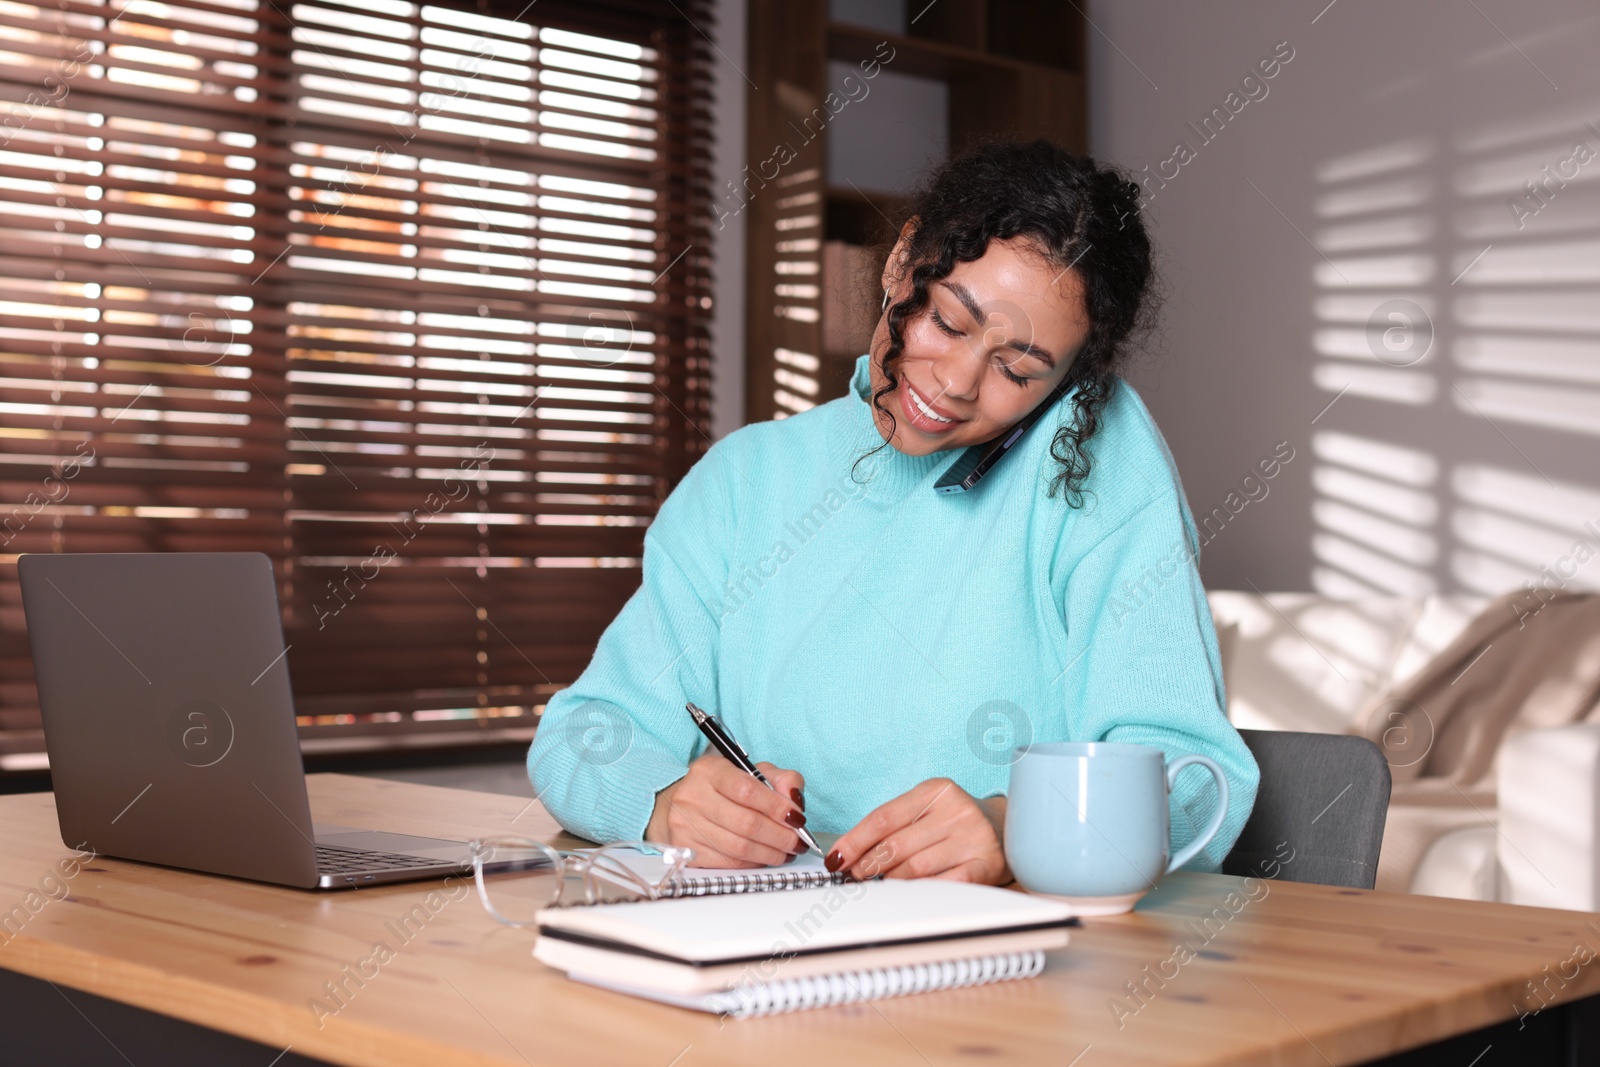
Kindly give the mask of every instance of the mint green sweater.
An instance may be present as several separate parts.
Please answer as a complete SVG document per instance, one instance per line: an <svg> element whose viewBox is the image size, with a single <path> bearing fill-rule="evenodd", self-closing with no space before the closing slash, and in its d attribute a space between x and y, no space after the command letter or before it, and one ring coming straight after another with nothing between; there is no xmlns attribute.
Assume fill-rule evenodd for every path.
<svg viewBox="0 0 1600 1067"><path fill-rule="evenodd" d="M949 777L978 799L1006 793L1013 746L1031 741L1119 741L1211 756L1225 769L1232 795L1225 827L1189 867L1215 871L1251 812L1259 772L1226 716L1217 640L1195 564L1196 532L1167 446L1133 388L1118 381L1091 445L1094 462L1081 510L1045 492L1059 466L1048 452L1052 431L1072 408L1060 403L973 492L946 496L931 487L957 453L907 456L889 447L855 463L882 441L868 409L868 357L861 356L847 396L786 420L748 425L716 443L667 498L646 534L642 584L607 629L583 674L549 701L527 761L537 796L565 828L595 842L642 838L658 791L680 777L707 745L684 709L686 699L720 715L754 758L803 773L809 826L820 832L844 833L873 808L929 778ZM1170 801L1172 850L1192 839L1214 810L1216 788L1201 769L1183 773Z"/></svg>

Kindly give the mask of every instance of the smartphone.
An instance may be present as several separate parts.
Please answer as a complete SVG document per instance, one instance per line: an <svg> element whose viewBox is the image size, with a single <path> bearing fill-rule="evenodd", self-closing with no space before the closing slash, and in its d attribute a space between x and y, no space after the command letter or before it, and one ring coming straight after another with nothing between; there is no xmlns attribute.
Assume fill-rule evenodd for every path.
<svg viewBox="0 0 1600 1067"><path fill-rule="evenodd" d="M967 448L935 483L935 491L943 493L955 493L969 491L981 481L1017 443L1032 426L1067 392L1068 384L1065 380L1021 420L1003 434L989 442Z"/></svg>

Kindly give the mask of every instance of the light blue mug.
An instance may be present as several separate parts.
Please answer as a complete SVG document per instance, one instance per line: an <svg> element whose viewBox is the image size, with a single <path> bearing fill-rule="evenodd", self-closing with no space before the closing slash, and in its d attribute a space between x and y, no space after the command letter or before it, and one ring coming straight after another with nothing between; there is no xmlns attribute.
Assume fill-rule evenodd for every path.
<svg viewBox="0 0 1600 1067"><path fill-rule="evenodd" d="M1203 755L1185 755L1166 765L1162 749L1147 745L1097 742L1036 744L1017 749L1011 772L1004 832L1004 849L1011 871L1022 886L1032 892L1062 898L1084 916L1107 915L1129 911L1160 877L1184 865L1211 841L1226 818L1229 790L1221 766ZM1194 840L1169 859L1169 792L1179 773L1193 763L1208 769L1216 781L1220 798L1215 815Z"/></svg>

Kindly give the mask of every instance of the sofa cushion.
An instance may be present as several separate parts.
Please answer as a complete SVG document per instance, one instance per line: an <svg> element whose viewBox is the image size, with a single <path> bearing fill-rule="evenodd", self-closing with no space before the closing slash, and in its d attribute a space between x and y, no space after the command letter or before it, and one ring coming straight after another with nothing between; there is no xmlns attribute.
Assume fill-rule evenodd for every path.
<svg viewBox="0 0 1600 1067"><path fill-rule="evenodd" d="M1376 698L1415 675L1449 645L1490 601L1488 597L1469 595L1434 596L1425 598L1377 597L1345 602L1316 594L1247 592L1218 590L1207 592L1222 654L1230 720L1240 728L1289 729L1316 732L1364 732L1365 717L1377 713Z"/></svg>
<svg viewBox="0 0 1600 1067"><path fill-rule="evenodd" d="M1457 827L1440 833L1427 848L1411 878L1407 891L1414 894L1486 901L1500 900L1500 867L1497 854L1497 833L1494 827L1480 822Z"/></svg>
<svg viewBox="0 0 1600 1067"><path fill-rule="evenodd" d="M1210 591L1208 597L1223 648L1229 717L1236 727L1332 733L1350 732L1351 725L1391 675L1396 655L1420 610L1420 602L1401 598L1379 598L1358 602L1338 602L1317 594Z"/></svg>

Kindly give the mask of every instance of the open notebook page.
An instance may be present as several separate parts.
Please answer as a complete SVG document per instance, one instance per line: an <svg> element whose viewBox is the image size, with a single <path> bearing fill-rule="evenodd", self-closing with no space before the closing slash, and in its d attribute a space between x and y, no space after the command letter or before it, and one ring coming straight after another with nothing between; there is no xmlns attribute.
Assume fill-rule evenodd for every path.
<svg viewBox="0 0 1600 1067"><path fill-rule="evenodd" d="M837 880L826 868L823 856L807 850L783 864L769 867L734 869L689 867L682 872L683 881L693 885L716 886L722 890L735 892L745 889L791 888L797 885L816 884ZM648 880L657 878L661 873L659 864L641 853L636 857L625 854L615 857L636 874ZM840 835L815 834L824 851L831 849Z"/></svg>

